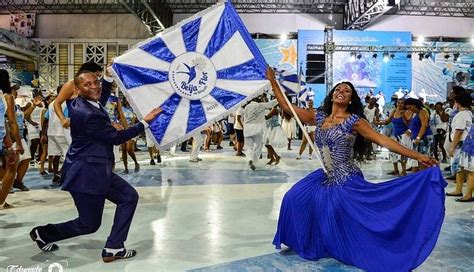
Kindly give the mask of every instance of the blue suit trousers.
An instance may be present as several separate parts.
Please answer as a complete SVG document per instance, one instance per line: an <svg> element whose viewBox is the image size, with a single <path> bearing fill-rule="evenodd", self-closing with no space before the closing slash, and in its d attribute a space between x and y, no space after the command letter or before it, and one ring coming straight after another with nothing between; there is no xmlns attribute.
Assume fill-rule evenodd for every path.
<svg viewBox="0 0 474 272"><path fill-rule="evenodd" d="M97 231L101 224L104 205L106 199L117 205L114 217L114 221L110 235L104 247L117 249L123 247L126 240L131 223L139 198L137 191L126 181L116 174L112 174L112 179L111 186L106 195L97 195L75 192L69 192L72 196L79 215L76 219L67 222L56 224L49 224L40 229L40 234L45 241L50 242L54 242L82 235L93 233Z"/></svg>

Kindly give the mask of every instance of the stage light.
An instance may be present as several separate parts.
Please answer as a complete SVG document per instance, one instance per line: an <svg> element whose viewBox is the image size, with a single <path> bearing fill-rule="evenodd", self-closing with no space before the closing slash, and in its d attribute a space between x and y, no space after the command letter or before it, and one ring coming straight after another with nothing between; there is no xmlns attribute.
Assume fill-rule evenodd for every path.
<svg viewBox="0 0 474 272"><path fill-rule="evenodd" d="M363 56L359 53L359 55L358 53L356 57L358 58L356 59L361 59L362 57Z"/></svg>
<svg viewBox="0 0 474 272"><path fill-rule="evenodd" d="M453 60L455 63L458 59L460 55L460 53L454 53L453 56Z"/></svg>
<svg viewBox="0 0 474 272"><path fill-rule="evenodd" d="M394 59L395 57L396 56L392 53L391 55L390 53L390 59Z"/></svg>
<svg viewBox="0 0 474 272"><path fill-rule="evenodd" d="M419 56L419 60L422 61L424 57L424 53L419 53L418 56Z"/></svg>
<svg viewBox="0 0 474 272"><path fill-rule="evenodd" d="M447 54L444 56L445 60L447 60L451 57L449 56L451 55Z"/></svg>
<svg viewBox="0 0 474 272"><path fill-rule="evenodd" d="M431 52L427 52L424 57L426 59L430 58L431 56Z"/></svg>
<svg viewBox="0 0 474 272"><path fill-rule="evenodd" d="M280 40L287 40L288 38L287 34L281 34L280 36Z"/></svg>
<svg viewBox="0 0 474 272"><path fill-rule="evenodd" d="M372 57L375 59L376 59L378 55L376 54L378 53L374 53Z"/></svg>
<svg viewBox="0 0 474 272"><path fill-rule="evenodd" d="M407 59L411 59L412 58L412 54L407 54Z"/></svg>
<svg viewBox="0 0 474 272"><path fill-rule="evenodd" d="M384 52L383 55L383 60L384 62L388 62L390 60L389 55L389 53L388 52Z"/></svg>

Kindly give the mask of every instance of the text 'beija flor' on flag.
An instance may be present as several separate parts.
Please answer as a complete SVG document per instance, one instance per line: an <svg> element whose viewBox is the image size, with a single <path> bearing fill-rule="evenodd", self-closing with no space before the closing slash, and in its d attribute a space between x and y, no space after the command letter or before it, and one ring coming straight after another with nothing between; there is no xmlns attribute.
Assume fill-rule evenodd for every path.
<svg viewBox="0 0 474 272"><path fill-rule="evenodd" d="M110 70L114 75L122 91L140 118L153 109L159 106L164 110L150 126L157 144L162 147L187 139L214 121L225 116L269 87L265 75L267 64L235 10L229 1L215 5L183 21L154 37L142 42L124 54L116 58Z"/></svg>

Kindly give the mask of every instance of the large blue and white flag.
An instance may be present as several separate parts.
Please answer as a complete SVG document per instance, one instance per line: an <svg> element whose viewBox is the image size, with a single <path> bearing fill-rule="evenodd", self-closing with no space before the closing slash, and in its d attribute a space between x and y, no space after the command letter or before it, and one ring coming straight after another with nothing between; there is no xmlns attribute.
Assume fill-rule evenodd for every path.
<svg viewBox="0 0 474 272"><path fill-rule="evenodd" d="M139 117L146 115L152 109L160 105L164 112L149 126L160 148L188 138L215 120L224 116L270 87L265 75L267 64L230 2L221 2L191 17L164 31L158 35L139 44L114 60L111 70L115 76L124 94Z"/></svg>

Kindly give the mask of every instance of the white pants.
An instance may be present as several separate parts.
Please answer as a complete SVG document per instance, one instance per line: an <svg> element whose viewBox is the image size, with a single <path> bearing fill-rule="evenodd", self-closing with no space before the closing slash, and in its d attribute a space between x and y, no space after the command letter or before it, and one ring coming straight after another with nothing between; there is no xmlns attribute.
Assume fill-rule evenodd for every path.
<svg viewBox="0 0 474 272"><path fill-rule="evenodd" d="M262 152L263 144L263 132L250 136L246 136L245 139L245 144L250 152L247 152L247 158L248 158L255 164L259 158Z"/></svg>
<svg viewBox="0 0 474 272"><path fill-rule="evenodd" d="M22 148L23 146L24 153L19 155L19 162L23 161L24 160L31 159L31 155L29 146L26 141L22 138L21 137ZM13 147L16 151L16 143L13 143Z"/></svg>
<svg viewBox="0 0 474 272"><path fill-rule="evenodd" d="M154 137L150 129L146 129L145 132L146 144L148 148L151 148L155 146L154 140L153 139Z"/></svg>
<svg viewBox="0 0 474 272"><path fill-rule="evenodd" d="M193 140L192 149L190 155L190 160L197 160L200 152L200 149L203 143L203 138L201 134L199 133L198 133L193 136Z"/></svg>
<svg viewBox="0 0 474 272"><path fill-rule="evenodd" d="M176 151L176 144L174 144L170 147L169 152L169 154L172 156L174 156Z"/></svg>
<svg viewBox="0 0 474 272"><path fill-rule="evenodd" d="M67 137L63 136L48 136L48 155L51 156L66 156L69 145L67 139Z"/></svg>

